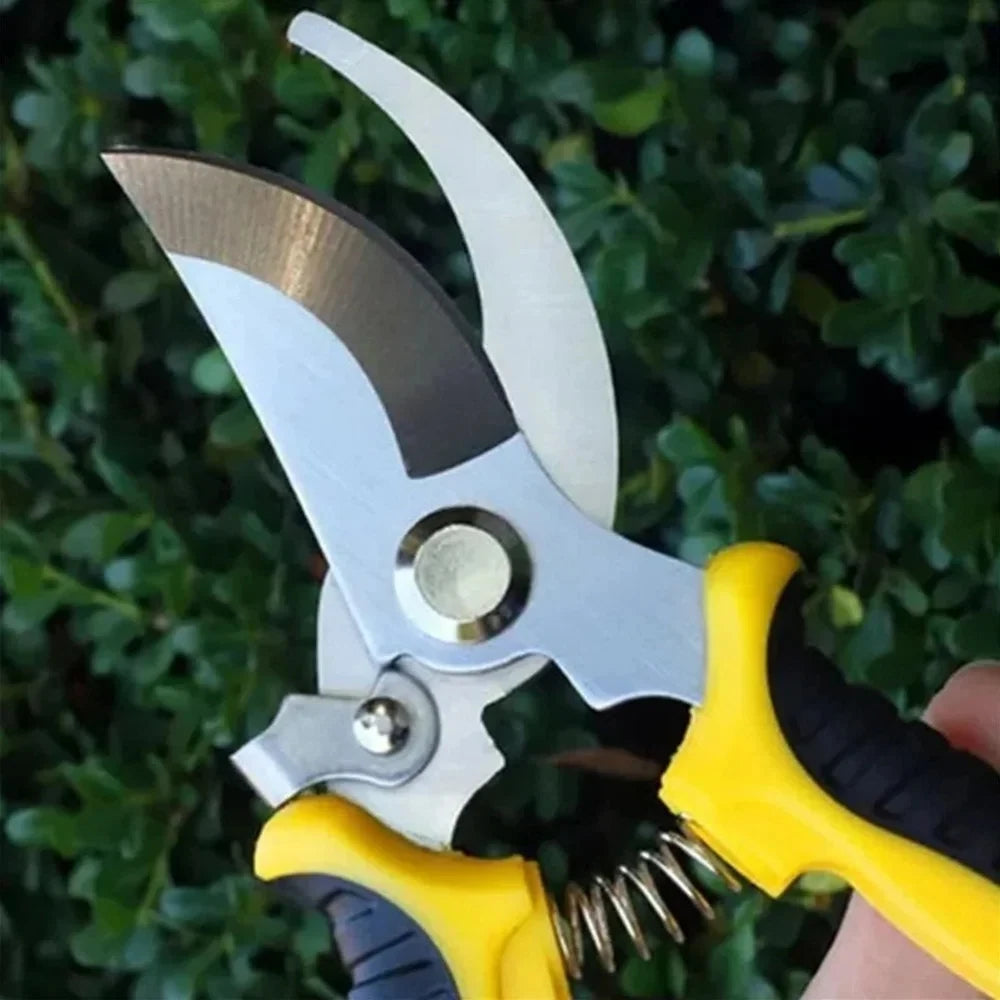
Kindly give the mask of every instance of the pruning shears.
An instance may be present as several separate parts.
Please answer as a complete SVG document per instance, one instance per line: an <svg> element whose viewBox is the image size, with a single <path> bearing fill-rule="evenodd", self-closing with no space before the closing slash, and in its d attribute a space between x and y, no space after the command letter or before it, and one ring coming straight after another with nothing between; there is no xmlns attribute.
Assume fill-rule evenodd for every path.
<svg viewBox="0 0 1000 1000"><path fill-rule="evenodd" d="M618 484L615 398L600 327L581 272L553 216L513 160L470 114L426 78L334 22L306 11L291 22L289 40L353 82L398 124L434 173L461 227L478 283L483 329L478 340L432 277L389 237L352 210L281 176L203 155L140 149L109 150L104 160L157 239L222 348L265 429L331 568L320 590L317 693L288 695L271 725L234 755L236 765L274 810L258 836L255 873L325 912L353 983L352 998L564 998L590 950L606 969L614 969L613 921L648 954L635 900L645 901L675 937L682 933L653 878L665 878L708 914L712 910L680 862L702 864L730 882L733 870L774 896L801 874L818 868L842 876L913 940L981 989L1000 997L1000 776L917 721L904 722L874 691L848 685L832 664L803 641L798 557L766 542L738 545L714 557L704 571L630 542L610 529ZM679 821L655 850L585 890L573 884L561 911L550 902L532 861L475 859L447 849L464 804L504 762L483 726L482 711L552 661L595 710L653 695L690 704L688 731L662 779L661 798Z"/></svg>

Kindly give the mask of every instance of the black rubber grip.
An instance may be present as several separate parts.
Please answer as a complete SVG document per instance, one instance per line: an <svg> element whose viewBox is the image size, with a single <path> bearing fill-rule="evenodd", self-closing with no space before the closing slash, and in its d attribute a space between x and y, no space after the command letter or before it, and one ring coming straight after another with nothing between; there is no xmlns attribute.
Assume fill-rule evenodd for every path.
<svg viewBox="0 0 1000 1000"><path fill-rule="evenodd" d="M1000 884L1000 774L975 756L952 747L943 736L921 721L903 721L890 702L874 690L849 684L835 666L819 652L805 645L801 607L803 587L797 578L783 592L769 635L768 672L770 694L781 730L797 759L814 780L844 807L878 826L923 845Z"/></svg>
<svg viewBox="0 0 1000 1000"><path fill-rule="evenodd" d="M276 879L268 884L303 905L321 910L326 915L342 962L353 981L348 1000L458 1000L457 987L440 952L421 927L400 909L380 896L349 881L323 874L303 874Z"/></svg>

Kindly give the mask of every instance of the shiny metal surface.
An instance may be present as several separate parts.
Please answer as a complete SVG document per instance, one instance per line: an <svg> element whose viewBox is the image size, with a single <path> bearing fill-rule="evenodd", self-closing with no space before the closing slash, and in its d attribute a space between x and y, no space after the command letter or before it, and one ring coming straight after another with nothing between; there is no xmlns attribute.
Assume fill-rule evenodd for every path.
<svg viewBox="0 0 1000 1000"><path fill-rule="evenodd" d="M168 254L216 262L259 280L304 306L346 345L377 392L410 476L425 476L471 458L514 434L517 428L493 372L477 348L456 309L422 268L387 236L356 213L278 175L206 157L166 152L123 150L105 154L104 161ZM290 351L300 349L293 329L275 333L288 337ZM337 419L350 422L351 412L341 407ZM328 392L337 393L336 381L329 382Z"/></svg>
<svg viewBox="0 0 1000 1000"><path fill-rule="evenodd" d="M510 524L491 512L474 507L449 507L429 513L409 529L397 550L394 580L397 598L405 614L423 633L446 642L480 643L502 632L522 612L530 592L531 564L525 544Z"/></svg>
<svg viewBox="0 0 1000 1000"><path fill-rule="evenodd" d="M532 676L536 670L533 657L523 659L505 668L474 675L445 674L423 666L408 658L398 661L398 669L420 681L434 698L438 714L438 746L421 771L403 784L389 788L358 780L336 781L333 786L337 793L351 799L392 828L415 841L439 849L450 845L456 823L469 800L505 763L483 726L482 713L486 706L498 700Z"/></svg>
<svg viewBox="0 0 1000 1000"><path fill-rule="evenodd" d="M424 157L457 215L477 275L483 318L483 341L520 426L549 474L588 515L610 525L617 488L617 426L612 384L601 331L580 272L558 228L536 191L493 137L447 95L389 56L377 60L362 67L354 57L360 40L316 15L303 13L291 24L289 39L346 74L393 117ZM503 764L480 720L483 708L529 678L547 661L533 654L500 670L469 678L435 672L411 662L438 701L442 742L429 765L406 785L390 790L355 781L338 783L338 789L408 836L440 845L449 843L453 825L468 797ZM318 678L320 691L363 690L378 667L372 660L332 573L323 582L319 611ZM480 178L488 162L492 197L486 202Z"/></svg>
<svg viewBox="0 0 1000 1000"><path fill-rule="evenodd" d="M503 759L482 723L483 710L535 674L539 657L526 657L502 669L466 676L442 673L404 656L395 663L395 671L415 678L434 700L437 716L437 747L423 768L401 785L386 787L360 779L341 779L330 782L336 792L358 803L387 825L416 841L438 849L450 844L456 822L470 797L503 766ZM317 655L319 690L326 693L344 694L357 700L364 697L379 669L367 650L356 624L331 574L327 578L321 593Z"/></svg>
<svg viewBox="0 0 1000 1000"><path fill-rule="evenodd" d="M368 752L380 756L399 752L408 740L410 728L410 717L406 705L381 694L367 699L356 709L352 726L355 738L359 745Z"/></svg>
<svg viewBox="0 0 1000 1000"><path fill-rule="evenodd" d="M304 790L339 779L354 779L385 787L399 785L416 775L432 756L438 740L437 715L433 699L418 681L405 674L391 670L382 672L371 694L360 703L357 699L295 694L286 697L270 726L230 757L263 800L276 807ZM397 744L394 753L372 753L355 739L353 723L363 702L380 699L402 706L407 718L407 740Z"/></svg>
<svg viewBox="0 0 1000 1000"><path fill-rule="evenodd" d="M648 960L653 955L633 899L642 899L659 921L664 930L680 945L686 936L657 884L654 873L661 875L677 890L681 892L706 920L714 919L713 907L688 876L675 854L675 849L721 880L727 889L734 892L740 890L740 884L726 864L704 844L690 826L682 821L682 831L659 831L656 850L642 849L634 865L619 864L612 876L594 875L586 890L574 881L567 884L562 911L549 899L550 914L567 973L572 979L582 978L587 949L585 933L604 971L610 974L616 972L615 938L612 917L616 917L639 957Z"/></svg>
<svg viewBox="0 0 1000 1000"><path fill-rule="evenodd" d="M212 329L258 413L300 499L375 663L384 666L405 654L440 670L472 673L503 665L531 652L554 659L585 698L597 708L654 693L699 702L704 681L700 570L635 545L594 524L551 483L520 433L462 465L419 479L410 479L399 457L390 425L370 382L345 346L311 312L267 284L224 265L173 253L172 261ZM529 548L533 569L531 597L523 612L501 633L477 645L447 644L426 635L410 623L396 601L392 570L400 540L413 524L434 510L457 505L483 508L508 521Z"/></svg>
<svg viewBox="0 0 1000 1000"><path fill-rule="evenodd" d="M345 72L392 114L428 160L457 213L479 280L484 319L484 343L516 415L545 470L592 518L610 522L617 481L617 436L612 389L602 339L582 277L553 219L524 176L489 134L448 97L407 68L321 18L303 14L292 27L291 39ZM404 444L402 418L386 410L353 359L292 310L277 306L256 281L228 280L234 270L188 253L170 255L231 360L270 436L329 558L346 555L351 608L330 575L324 583L320 608L319 689L361 695L392 656L392 641L372 644L372 635L360 636L354 613L377 605L366 592L374 587L360 567L374 551L362 538L370 518L381 522L384 497L413 483L406 474L448 467L455 453L417 465ZM437 663L450 671L507 665L476 674L444 673L405 657L396 663L424 681L439 714L439 747L416 775L390 790L362 776L335 779L335 787L405 834L430 843L446 844L465 801L503 762L481 724L482 709L532 675L545 661L529 640L491 651L484 662ZM275 221L286 236L287 257L320 269L326 264L315 240L305 239L295 214ZM437 400L446 453L456 425L467 414L449 407L449 394ZM584 680L580 690L603 703L642 694L619 684L594 688ZM375 349L393 330L370 323L359 308L358 336ZM681 613L700 613L689 580L670 583ZM416 283L445 315L451 308L418 268ZM237 219L247 203L220 189L215 194ZM317 308L293 288L288 293L315 317ZM331 45L325 28L315 35L316 20L342 35ZM267 340L283 331L290 341L283 351ZM431 492L455 501L455 483ZM284 181L282 187L315 203L315 197ZM338 209L333 214L347 223L359 223L351 212ZM325 510L330 491L346 502ZM686 684L690 696L700 691L700 680ZM324 753L335 756L340 748L326 742ZM342 545L329 545L337 531L343 534ZM262 347L260 363L248 361ZM408 462L401 465L396 440ZM427 512L429 504L405 505ZM434 648L413 650L420 657ZM354 516L341 516L353 504ZM336 65L347 54L349 66ZM356 42L366 49L359 59Z"/></svg>
<svg viewBox="0 0 1000 1000"><path fill-rule="evenodd" d="M472 259L481 303L483 346L502 384L519 425L548 474L575 503L599 524L611 524L617 492L618 442L614 395L606 350L592 301L572 252L543 200L510 156L488 131L444 91L398 60L339 25L313 12L297 14L288 30L288 39L348 78L392 117L425 159L453 209Z"/></svg>

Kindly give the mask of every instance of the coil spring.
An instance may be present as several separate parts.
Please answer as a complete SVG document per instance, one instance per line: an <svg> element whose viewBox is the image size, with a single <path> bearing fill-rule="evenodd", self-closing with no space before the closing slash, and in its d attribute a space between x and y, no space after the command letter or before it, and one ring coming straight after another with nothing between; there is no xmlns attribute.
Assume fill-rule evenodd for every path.
<svg viewBox="0 0 1000 1000"><path fill-rule="evenodd" d="M633 891L646 902L671 937L678 943L684 942L684 934L654 880L654 870L660 873L682 892L706 920L714 917L713 907L686 874L674 852L674 848L721 879L729 890L738 891L740 884L728 867L704 845L686 822L680 821L681 831L658 831L656 850L641 850L635 866L619 865L611 878L602 875L594 876L586 890L573 881L567 886L563 911L549 897L549 905L558 944L569 976L577 980L582 977L585 954L584 929L593 945L602 968L609 973L617 971L610 916L606 901L617 916L640 957L648 960L652 955L633 900Z"/></svg>

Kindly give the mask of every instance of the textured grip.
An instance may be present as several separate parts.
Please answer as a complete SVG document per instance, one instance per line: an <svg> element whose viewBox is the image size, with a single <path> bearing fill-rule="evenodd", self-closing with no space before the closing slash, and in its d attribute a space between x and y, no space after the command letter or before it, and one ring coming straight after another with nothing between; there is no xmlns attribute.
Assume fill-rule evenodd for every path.
<svg viewBox="0 0 1000 1000"><path fill-rule="evenodd" d="M804 645L798 586L789 587L802 565L788 549L765 543L752 543L729 549L713 558L706 571L705 614L707 656L705 701L693 710L689 728L663 779L662 798L674 812L686 816L711 849L768 893L777 896L804 872L825 871L841 876L918 945L988 995L1000 998L1000 777L975 758L958 751L923 724L902 721L890 704L876 694L847 684L830 662Z"/></svg>
<svg viewBox="0 0 1000 1000"><path fill-rule="evenodd" d="M802 585L797 577L785 589L776 612L768 642L768 681L776 717L788 744L805 771L839 803L870 822L933 849L1000 884L1000 775L977 757L952 747L940 734L920 721L902 721L892 704L872 689L850 685L832 663L816 650L805 646L801 611Z"/></svg>
<svg viewBox="0 0 1000 1000"><path fill-rule="evenodd" d="M353 803L332 794L303 796L286 804L268 819L256 843L253 868L258 877L293 894L299 901L325 911L342 957L353 979L352 1000L530 1000L569 1000L568 986L538 866L521 858L477 859L452 851L435 851L410 842Z"/></svg>
<svg viewBox="0 0 1000 1000"><path fill-rule="evenodd" d="M440 952L424 931L404 912L380 896L349 881L328 875L304 875L280 877L270 884L283 894L321 911L326 915L343 964L351 976L353 985L348 995L350 1000L458 1000L458 991Z"/></svg>

